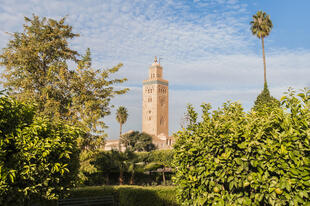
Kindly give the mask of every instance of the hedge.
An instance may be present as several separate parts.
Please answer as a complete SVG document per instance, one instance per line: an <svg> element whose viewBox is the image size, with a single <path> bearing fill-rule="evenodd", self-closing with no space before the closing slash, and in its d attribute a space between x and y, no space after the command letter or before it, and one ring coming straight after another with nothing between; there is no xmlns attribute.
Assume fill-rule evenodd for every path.
<svg viewBox="0 0 310 206"><path fill-rule="evenodd" d="M175 195L175 188L173 187L158 186L154 187L142 187L137 186L133 187L118 187L117 189L119 194L119 198L120 206L138 206L136 205L145 206L151 206L149 205L156 206L172 206L177 205Z"/></svg>
<svg viewBox="0 0 310 206"><path fill-rule="evenodd" d="M143 206L177 206L176 197L175 199L176 188L172 186L152 186L148 187L138 186L89 186L85 187L81 187L71 190L69 198L94 197L102 196L107 195L113 195L116 202L119 202L119 206L138 206L136 205ZM49 202L44 205L57 206L56 201L52 202Z"/></svg>

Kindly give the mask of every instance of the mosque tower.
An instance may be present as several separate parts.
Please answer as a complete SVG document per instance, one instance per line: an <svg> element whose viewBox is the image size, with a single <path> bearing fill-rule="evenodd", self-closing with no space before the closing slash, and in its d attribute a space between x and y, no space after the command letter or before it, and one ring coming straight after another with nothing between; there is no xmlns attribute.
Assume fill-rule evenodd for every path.
<svg viewBox="0 0 310 206"><path fill-rule="evenodd" d="M169 134L168 133L168 81L163 79L163 69L161 65L157 61L156 56L154 62L149 69L148 79L143 81L143 96L142 123L142 132L147 133L156 137L160 136L164 136L167 138ZM169 143L171 144L171 140Z"/></svg>

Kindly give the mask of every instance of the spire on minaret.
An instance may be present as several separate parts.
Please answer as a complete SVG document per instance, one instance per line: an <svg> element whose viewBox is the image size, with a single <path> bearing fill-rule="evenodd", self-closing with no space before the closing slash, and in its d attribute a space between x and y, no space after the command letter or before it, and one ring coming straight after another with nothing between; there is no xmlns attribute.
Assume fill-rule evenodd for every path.
<svg viewBox="0 0 310 206"><path fill-rule="evenodd" d="M157 63L157 56L155 56L154 63Z"/></svg>

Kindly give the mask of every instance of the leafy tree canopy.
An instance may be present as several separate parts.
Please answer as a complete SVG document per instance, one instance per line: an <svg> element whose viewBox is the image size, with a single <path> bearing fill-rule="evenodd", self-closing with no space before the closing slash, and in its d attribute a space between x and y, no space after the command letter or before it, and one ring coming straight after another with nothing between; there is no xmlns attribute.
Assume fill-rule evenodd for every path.
<svg viewBox="0 0 310 206"><path fill-rule="evenodd" d="M174 152L174 161L176 172L174 180L178 188L177 199L184 205L306 205L309 201L310 179L310 90L306 89L297 95L291 90L281 100L282 107L275 107L271 110L267 107L262 107L267 111L260 112L252 111L245 113L241 105L237 103L225 103L223 107L210 113L211 105L202 105L203 112L201 122L197 121L197 114L190 105L189 111L192 122L185 130L178 132Z"/></svg>
<svg viewBox="0 0 310 206"><path fill-rule="evenodd" d="M145 167L145 169L150 171L155 170L159 168L172 168L173 166L173 150L153 150L155 151L151 151L148 155L147 161L148 163Z"/></svg>
<svg viewBox="0 0 310 206"><path fill-rule="evenodd" d="M1 96L0 99L0 196L0 205L26 205L30 200L47 199L54 199L60 196L75 184L79 166L79 151L76 139L81 138L82 131L75 127L59 122L56 123L45 118L35 117L33 107L27 104L16 101L5 96Z"/></svg>
<svg viewBox="0 0 310 206"><path fill-rule="evenodd" d="M173 167L172 161L173 163L173 154L174 154L173 150L153 150L155 151L151 151L148 156L148 161L151 162L159 162L166 167Z"/></svg>
<svg viewBox="0 0 310 206"><path fill-rule="evenodd" d="M146 151L150 151L155 149L155 145L152 142L152 136L151 136L146 133L141 133L137 131L135 131L122 135L121 140L121 144L124 144L127 149L131 151L139 151L137 152Z"/></svg>
<svg viewBox="0 0 310 206"><path fill-rule="evenodd" d="M111 69L96 69L92 68L92 62L89 48L84 55L79 55L78 52L70 48L68 41L80 35L72 33L72 27L65 23L65 17L58 21L53 19L40 18L34 15L32 19L25 17L26 22L23 32L15 32L7 46L0 55L0 65L6 67L2 75L4 80L3 85L7 90L9 94L22 101L28 101L36 103L38 113L43 116L48 116L56 120L64 120L70 123L76 124L83 128L88 132L93 134L97 134L102 137L105 126L102 118L110 113L110 101L115 95L124 94L128 89L115 89L114 85L125 82L127 79L110 79L110 76L118 71L123 64L119 64ZM69 68L69 62L73 62L77 68Z"/></svg>
<svg viewBox="0 0 310 206"><path fill-rule="evenodd" d="M173 150L154 150L149 153L148 161L151 162L146 165L145 165L144 169L147 171L153 171L159 169L161 169L162 173L163 181L164 186L166 184L166 180L165 173L167 171L171 171L171 170L173 166L173 157L174 153Z"/></svg>

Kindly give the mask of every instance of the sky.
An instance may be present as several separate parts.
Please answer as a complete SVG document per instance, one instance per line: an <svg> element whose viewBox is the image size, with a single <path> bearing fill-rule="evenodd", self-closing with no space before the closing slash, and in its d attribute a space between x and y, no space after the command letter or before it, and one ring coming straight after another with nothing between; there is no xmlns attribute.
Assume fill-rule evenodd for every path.
<svg viewBox="0 0 310 206"><path fill-rule="evenodd" d="M94 68L106 69L114 66L121 62L125 65L111 78L121 78L126 77L129 81L117 87L126 87L130 89L127 94L113 98L111 104L115 105L111 112L104 120L109 128L106 131L109 139L117 139L119 132L119 125L115 118L115 111L118 106L125 106L128 110L129 116L127 121L123 127L123 131L134 130L141 131L142 103L142 81L147 79L149 68L153 62L155 56L162 58L161 63L164 70L164 78L169 80L169 135L178 131L186 110L186 105L190 103L200 112L199 104L210 103L215 110L228 100L240 102L247 112L252 106L257 96L263 88L263 67L261 41L251 33L249 23L256 12L262 10L269 14L274 26L270 34L265 40L265 47L267 66L267 78L269 89L274 97L279 98L291 87L297 90L310 86L310 11L310 0L304 0L188 0L106 0L0 0L0 49L5 48L11 36L7 33L23 32L24 16L30 17L34 14L43 17L58 19L67 16L66 22L73 27L73 31L81 36L69 42L72 48L83 54L87 48L91 49Z"/></svg>

